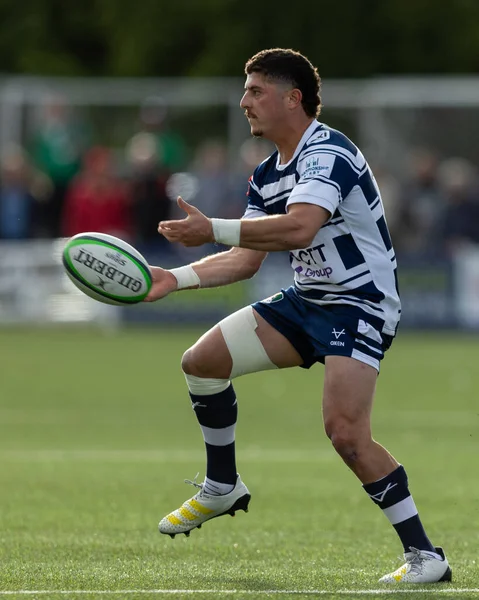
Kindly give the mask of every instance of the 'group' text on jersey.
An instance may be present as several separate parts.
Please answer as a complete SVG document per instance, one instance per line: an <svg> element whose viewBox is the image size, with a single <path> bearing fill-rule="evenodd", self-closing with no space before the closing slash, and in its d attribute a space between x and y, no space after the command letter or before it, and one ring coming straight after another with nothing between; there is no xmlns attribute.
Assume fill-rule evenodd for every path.
<svg viewBox="0 0 479 600"><path fill-rule="evenodd" d="M331 213L331 217L317 233L310 247L291 251L290 256L296 290L301 297L315 304L352 305L359 308L387 334L394 336L400 315L400 303L397 286L396 260L386 222L380 193L372 173L362 153L345 135L314 120L304 134L291 160L286 165L280 165L278 151L274 153L257 167L250 181L248 192L248 206L243 218L254 218L268 215L285 214L288 206L294 203L310 203L323 207Z"/></svg>

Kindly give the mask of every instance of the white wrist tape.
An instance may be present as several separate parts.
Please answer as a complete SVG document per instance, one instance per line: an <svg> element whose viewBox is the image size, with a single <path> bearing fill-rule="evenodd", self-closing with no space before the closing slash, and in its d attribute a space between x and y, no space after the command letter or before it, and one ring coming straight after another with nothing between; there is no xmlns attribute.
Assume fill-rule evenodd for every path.
<svg viewBox="0 0 479 600"><path fill-rule="evenodd" d="M225 219L213 218L211 219L213 230L213 234L216 242L231 246L239 246L240 242L241 219Z"/></svg>
<svg viewBox="0 0 479 600"><path fill-rule="evenodd" d="M177 280L178 284L177 288L178 290L192 287L197 286L201 287L200 278L191 265L186 265L181 267L170 269L169 272L173 274Z"/></svg>

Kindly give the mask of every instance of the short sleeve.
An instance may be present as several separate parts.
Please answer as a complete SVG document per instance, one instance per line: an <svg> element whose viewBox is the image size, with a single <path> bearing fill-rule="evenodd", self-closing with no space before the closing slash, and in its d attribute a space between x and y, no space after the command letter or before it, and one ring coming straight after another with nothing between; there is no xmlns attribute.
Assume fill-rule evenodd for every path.
<svg viewBox="0 0 479 600"><path fill-rule="evenodd" d="M299 158L297 169L299 179L289 198L287 205L304 202L319 205L334 214L338 206L349 193L358 180L358 169L349 159L338 150L333 151L317 145L314 149L306 149Z"/></svg>
<svg viewBox="0 0 479 600"><path fill-rule="evenodd" d="M287 206L296 203L308 203L317 205L324 208L333 214L341 200L341 190L339 184L330 179L336 160L335 155L324 153L313 153L298 161L298 169L299 179L289 197Z"/></svg>

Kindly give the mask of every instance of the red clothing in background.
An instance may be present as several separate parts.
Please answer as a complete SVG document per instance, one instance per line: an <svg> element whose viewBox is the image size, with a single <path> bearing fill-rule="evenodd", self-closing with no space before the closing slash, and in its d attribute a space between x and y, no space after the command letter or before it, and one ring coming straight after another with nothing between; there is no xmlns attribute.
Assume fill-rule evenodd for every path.
<svg viewBox="0 0 479 600"><path fill-rule="evenodd" d="M62 218L62 234L67 237L80 233L91 231L115 235L123 239L132 237L133 232L132 221L130 213L130 199L125 185L113 175L111 151L101 147L94 147L85 155L82 172L72 181L66 195Z"/></svg>
<svg viewBox="0 0 479 600"><path fill-rule="evenodd" d="M132 231L129 202L127 195L122 187L117 182L102 189L95 188L88 182L78 180L72 184L67 193L63 214L62 232L64 236L69 237L78 233L92 231L112 234L121 237L131 237Z"/></svg>

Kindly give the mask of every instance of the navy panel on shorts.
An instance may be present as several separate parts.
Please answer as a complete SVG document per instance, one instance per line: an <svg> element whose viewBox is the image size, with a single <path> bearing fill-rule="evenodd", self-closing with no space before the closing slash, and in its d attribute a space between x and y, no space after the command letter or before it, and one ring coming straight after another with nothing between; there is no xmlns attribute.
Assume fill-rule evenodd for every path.
<svg viewBox="0 0 479 600"><path fill-rule="evenodd" d="M316 362L324 363L325 356L332 355L348 356L370 365L379 370L379 364L392 342L393 337L381 333L367 321L367 314L356 307L347 305L337 306L329 305L321 306L313 304L301 298L293 286L268 298L252 304L253 308L271 325L288 339L304 360L302 368L309 368Z"/></svg>

